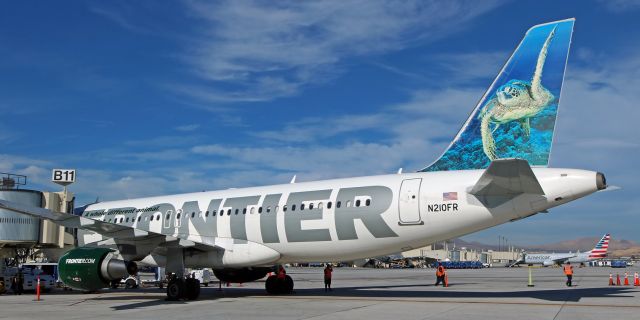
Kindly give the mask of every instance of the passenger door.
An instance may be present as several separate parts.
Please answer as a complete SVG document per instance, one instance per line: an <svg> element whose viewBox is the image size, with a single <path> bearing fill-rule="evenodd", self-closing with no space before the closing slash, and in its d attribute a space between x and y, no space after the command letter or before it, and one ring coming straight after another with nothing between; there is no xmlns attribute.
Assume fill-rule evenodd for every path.
<svg viewBox="0 0 640 320"><path fill-rule="evenodd" d="M399 225L408 225L423 224L420 215L420 209L419 205L420 199L420 189L422 178L416 178L414 179L406 179L402 182L399 195Z"/></svg>

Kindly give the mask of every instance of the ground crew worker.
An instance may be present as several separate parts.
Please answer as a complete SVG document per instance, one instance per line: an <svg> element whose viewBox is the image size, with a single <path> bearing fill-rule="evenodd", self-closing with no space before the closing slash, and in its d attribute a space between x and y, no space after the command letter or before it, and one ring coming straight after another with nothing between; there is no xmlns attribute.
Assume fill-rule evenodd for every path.
<svg viewBox="0 0 640 320"><path fill-rule="evenodd" d="M574 266L571 266L570 262L567 262L565 266L563 268L564 274L565 274L567 278L566 285L569 287L573 286L572 285L573 267Z"/></svg>
<svg viewBox="0 0 640 320"><path fill-rule="evenodd" d="M14 295L16 295L18 294L17 287L17 278L14 276L13 278L12 276L10 282L11 280L10 288Z"/></svg>
<svg viewBox="0 0 640 320"><path fill-rule="evenodd" d="M325 292L328 291L332 291L331 287L332 273L333 269L331 264L327 264L324 270L324 276Z"/></svg>
<svg viewBox="0 0 640 320"><path fill-rule="evenodd" d="M444 266L443 266L441 262L438 262L438 265L436 269L436 276L437 280L436 281L435 286L438 286L441 282L444 287L445 285L445 280L446 270Z"/></svg>
<svg viewBox="0 0 640 320"><path fill-rule="evenodd" d="M280 265L277 272L277 279L282 280L284 280L286 277L286 272L283 266L281 265Z"/></svg>

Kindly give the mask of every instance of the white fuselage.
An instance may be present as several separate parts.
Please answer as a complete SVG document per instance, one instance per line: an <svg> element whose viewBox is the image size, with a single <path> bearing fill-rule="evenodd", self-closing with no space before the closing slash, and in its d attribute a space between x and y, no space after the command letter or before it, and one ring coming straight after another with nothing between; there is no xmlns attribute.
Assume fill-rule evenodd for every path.
<svg viewBox="0 0 640 320"><path fill-rule="evenodd" d="M572 169L532 168L544 192L545 196L522 194L494 208L488 208L468 192L478 181L484 170L427 172L361 177L183 194L99 203L89 206L82 215L88 218L122 224L184 240L214 245L227 249L214 253L208 252L185 258L185 266L222 268L264 265L292 262L341 261L389 254L420 247L526 217L547 209L576 199L597 191L596 172ZM147 250L138 242L136 252L120 252L126 259L152 261L160 265L164 264L153 242L149 242ZM102 236L92 233L79 236L80 244L105 240Z"/></svg>
<svg viewBox="0 0 640 320"><path fill-rule="evenodd" d="M562 264L567 262L574 263L584 263L595 260L602 259L600 258L591 258L589 252L584 252L582 253L578 252L574 253L568 252L570 253L550 253L530 254L526 254L524 260L524 264L539 264L547 266L558 264Z"/></svg>

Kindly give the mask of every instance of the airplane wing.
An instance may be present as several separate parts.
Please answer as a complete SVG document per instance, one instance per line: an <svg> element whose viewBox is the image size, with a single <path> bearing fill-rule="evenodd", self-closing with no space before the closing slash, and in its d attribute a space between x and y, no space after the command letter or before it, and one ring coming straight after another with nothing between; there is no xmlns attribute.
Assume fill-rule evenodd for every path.
<svg viewBox="0 0 640 320"><path fill-rule="evenodd" d="M203 241L193 241L180 237L153 232L146 230L137 229L129 226L106 222L92 219L67 213L55 212L48 209L30 206L4 200L0 200L0 208L11 211L31 216L49 220L64 227L84 229L95 232L108 238L119 240L134 240L139 241L152 239L164 243L173 243L178 242L179 246L190 247L196 246L202 250L206 250L225 249L225 245L215 243L215 239L210 239ZM114 240L101 242L106 246L114 245ZM95 244L100 247L100 242Z"/></svg>
<svg viewBox="0 0 640 320"><path fill-rule="evenodd" d="M141 253L137 252L136 247L143 246L160 249L165 248L184 248L193 249L215 255L219 259L220 263L230 267L250 265L261 265L275 262L281 257L280 253L271 248L256 242L239 239L214 237L197 234L173 234L169 235L151 231L138 229L134 227L101 221L66 213L54 212L50 210L21 204L0 199L0 208L19 213L48 220L66 227L85 229L103 235L106 239L90 244L90 246L116 248L131 257L140 258L150 253L145 251Z"/></svg>
<svg viewBox="0 0 640 320"><path fill-rule="evenodd" d="M576 254L569 254L565 255L557 255L550 259L553 263L560 264L561 264L572 258L576 257L578 255Z"/></svg>

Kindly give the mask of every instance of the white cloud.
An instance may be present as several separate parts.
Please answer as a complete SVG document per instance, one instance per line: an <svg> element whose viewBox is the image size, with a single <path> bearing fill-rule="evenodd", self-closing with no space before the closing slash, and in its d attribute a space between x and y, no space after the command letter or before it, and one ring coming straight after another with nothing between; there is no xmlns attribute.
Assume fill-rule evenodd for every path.
<svg viewBox="0 0 640 320"><path fill-rule="evenodd" d="M197 130L200 126L200 124L189 124L187 125L183 125L175 127L174 129L178 131L188 132Z"/></svg>
<svg viewBox="0 0 640 320"><path fill-rule="evenodd" d="M375 1L357 1L319 2L292 1L276 4L258 1L225 1L215 2L193 1L188 3L188 8L204 22L202 31L184 58L201 78L209 80L210 85L177 85L177 90L200 99L219 102L244 101L261 101L296 94L305 85L321 83L340 73L340 64L350 58L395 51L418 43L422 43L443 37L462 28L468 21L496 7L498 2L456 1L438 2L385 0ZM455 18L455 24L447 23Z"/></svg>

